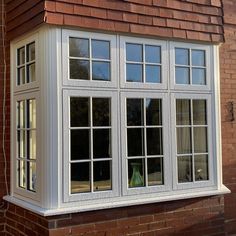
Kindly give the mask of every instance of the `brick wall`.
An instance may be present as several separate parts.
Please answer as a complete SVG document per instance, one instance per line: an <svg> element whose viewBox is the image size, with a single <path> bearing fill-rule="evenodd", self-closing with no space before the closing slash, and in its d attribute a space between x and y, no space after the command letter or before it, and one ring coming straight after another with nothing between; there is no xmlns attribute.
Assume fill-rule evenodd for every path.
<svg viewBox="0 0 236 236"><path fill-rule="evenodd" d="M225 223L228 234L236 234L236 210L235 212L236 204L236 137L236 120L232 121L229 112L229 103L232 102L234 103L234 109L236 112L236 20L235 13L236 9L235 0L224 0L224 21L225 43L221 46L220 53L221 86L222 131L223 155L223 161L224 183L231 189L232 193L225 196Z"/></svg>

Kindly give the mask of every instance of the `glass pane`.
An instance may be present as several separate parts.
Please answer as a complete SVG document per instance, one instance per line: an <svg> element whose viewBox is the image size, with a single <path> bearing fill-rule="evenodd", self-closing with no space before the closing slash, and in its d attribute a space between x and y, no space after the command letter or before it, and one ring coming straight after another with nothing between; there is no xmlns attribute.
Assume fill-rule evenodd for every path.
<svg viewBox="0 0 236 236"><path fill-rule="evenodd" d="M208 151L207 134L207 128L205 127L194 127L194 153L204 153Z"/></svg>
<svg viewBox="0 0 236 236"><path fill-rule="evenodd" d="M18 157L21 158L26 158L26 131L22 130L18 130L17 132L18 144Z"/></svg>
<svg viewBox="0 0 236 236"><path fill-rule="evenodd" d="M24 160L20 160L19 162L18 160L18 183L19 187L24 188L25 190L26 186L26 165Z"/></svg>
<svg viewBox="0 0 236 236"><path fill-rule="evenodd" d="M147 135L147 155L163 155L162 138L162 128L148 128L146 129Z"/></svg>
<svg viewBox="0 0 236 236"><path fill-rule="evenodd" d="M126 67L126 81L129 82L143 82L143 65L135 64L128 64L127 62Z"/></svg>
<svg viewBox="0 0 236 236"><path fill-rule="evenodd" d="M34 62L33 64L27 65L27 82L29 83L30 82L34 82L36 79L35 64Z"/></svg>
<svg viewBox="0 0 236 236"><path fill-rule="evenodd" d="M34 191L35 193L36 189L36 163L34 162L28 162L27 165L28 163L29 173L29 190Z"/></svg>
<svg viewBox="0 0 236 236"><path fill-rule="evenodd" d="M94 162L93 167L94 165L94 180L93 187L95 192L98 191L112 190L111 171L111 161L96 161L98 162Z"/></svg>
<svg viewBox="0 0 236 236"><path fill-rule="evenodd" d="M93 61L92 64L92 79L95 80L109 81L111 80L110 69L110 62L97 62Z"/></svg>
<svg viewBox="0 0 236 236"><path fill-rule="evenodd" d="M205 51L201 50L192 50L192 65L195 66L205 66Z"/></svg>
<svg viewBox="0 0 236 236"><path fill-rule="evenodd" d="M30 101L29 99L29 128L36 128L36 101L35 99L31 99Z"/></svg>
<svg viewBox="0 0 236 236"><path fill-rule="evenodd" d="M190 84L190 81L189 68L181 67L176 67L175 75L176 83L177 84Z"/></svg>
<svg viewBox="0 0 236 236"><path fill-rule="evenodd" d="M207 180L209 179L208 168L208 156L206 155L195 155L194 159L195 167L195 180L198 181L202 181Z"/></svg>
<svg viewBox="0 0 236 236"><path fill-rule="evenodd" d="M71 97L70 100L70 123L71 127L89 127L90 125L90 111L89 113L90 107L89 109L90 105L89 98L87 97Z"/></svg>
<svg viewBox="0 0 236 236"><path fill-rule="evenodd" d="M93 126L110 126L111 124L111 119L110 102L110 98L94 98L92 99L93 105L92 104L93 116Z"/></svg>
<svg viewBox="0 0 236 236"><path fill-rule="evenodd" d="M76 38L69 38L69 56L74 57L78 57L89 58L89 41L88 39Z"/></svg>
<svg viewBox="0 0 236 236"><path fill-rule="evenodd" d="M162 104L161 99L146 99L146 125L162 125Z"/></svg>
<svg viewBox="0 0 236 236"><path fill-rule="evenodd" d="M189 50L187 49L175 48L175 64L182 65L189 65Z"/></svg>
<svg viewBox="0 0 236 236"><path fill-rule="evenodd" d="M178 157L178 182L181 183L188 182L192 182L192 157L190 156L181 156L183 157Z"/></svg>
<svg viewBox="0 0 236 236"><path fill-rule="evenodd" d="M93 132L93 157L96 158L110 158L111 156L111 130L109 129L94 129Z"/></svg>
<svg viewBox="0 0 236 236"><path fill-rule="evenodd" d="M21 47L23 48L19 48L17 51L17 65L20 65L25 64L25 47Z"/></svg>
<svg viewBox="0 0 236 236"><path fill-rule="evenodd" d="M92 58L103 59L110 59L110 42L108 41L96 40L92 40Z"/></svg>
<svg viewBox="0 0 236 236"><path fill-rule="evenodd" d="M146 82L151 83L161 83L161 66L150 65L146 65Z"/></svg>
<svg viewBox="0 0 236 236"><path fill-rule="evenodd" d="M164 184L163 174L164 176L163 169L163 165L162 158L148 158L147 162L148 168L148 185L151 186L156 185L160 185Z"/></svg>
<svg viewBox="0 0 236 236"><path fill-rule="evenodd" d="M35 60L35 43L30 43L32 44L28 44L27 47L27 62L29 62Z"/></svg>
<svg viewBox="0 0 236 236"><path fill-rule="evenodd" d="M207 124L207 117L206 104L206 100L193 100L193 124L196 125L203 125Z"/></svg>
<svg viewBox="0 0 236 236"><path fill-rule="evenodd" d="M86 129L82 130L71 130L71 160L88 159L90 158L90 130Z"/></svg>
<svg viewBox="0 0 236 236"><path fill-rule="evenodd" d="M127 61L142 62L143 60L143 45L139 44L133 44L127 43L126 46L126 59Z"/></svg>
<svg viewBox="0 0 236 236"><path fill-rule="evenodd" d="M70 79L76 79L85 80L89 80L90 78L90 74L89 61L85 60L70 59Z"/></svg>
<svg viewBox="0 0 236 236"><path fill-rule="evenodd" d="M143 99L127 99L127 125L130 126L142 126L144 124L143 119L144 119L143 104Z"/></svg>
<svg viewBox="0 0 236 236"><path fill-rule="evenodd" d="M131 159L129 160L128 161L128 180L129 188L137 187L141 187L145 186L145 160L143 159Z"/></svg>
<svg viewBox="0 0 236 236"><path fill-rule="evenodd" d="M190 125L191 123L191 101L187 99L176 99L176 124L179 125Z"/></svg>
<svg viewBox="0 0 236 236"><path fill-rule="evenodd" d="M145 61L149 63L161 63L161 48L160 46L156 46L146 45L145 48Z"/></svg>
<svg viewBox="0 0 236 236"><path fill-rule="evenodd" d="M184 127L186 128L177 128L177 153L180 154L187 154L192 152L191 139L191 128Z"/></svg>
<svg viewBox="0 0 236 236"><path fill-rule="evenodd" d="M72 194L76 193L89 192L91 191L90 176L90 163L88 162L84 162L86 163L72 163L71 166L71 192Z"/></svg>
<svg viewBox="0 0 236 236"><path fill-rule="evenodd" d="M32 131L28 131L29 139L29 149L28 153L29 151L28 155L30 159L36 159L36 131L34 130L30 130Z"/></svg>
<svg viewBox="0 0 236 236"><path fill-rule="evenodd" d="M130 128L128 129L127 130L127 144L128 156L144 156L144 129L142 128Z"/></svg>
<svg viewBox="0 0 236 236"><path fill-rule="evenodd" d="M25 109L26 109L25 105L25 101L19 101L17 105L18 105L18 128L25 128Z"/></svg>
<svg viewBox="0 0 236 236"><path fill-rule="evenodd" d="M205 85L206 83L206 69L194 68L192 70L192 84Z"/></svg>
<svg viewBox="0 0 236 236"><path fill-rule="evenodd" d="M25 68L26 67L20 67L22 68L18 68L17 79L17 85L21 85L26 83Z"/></svg>

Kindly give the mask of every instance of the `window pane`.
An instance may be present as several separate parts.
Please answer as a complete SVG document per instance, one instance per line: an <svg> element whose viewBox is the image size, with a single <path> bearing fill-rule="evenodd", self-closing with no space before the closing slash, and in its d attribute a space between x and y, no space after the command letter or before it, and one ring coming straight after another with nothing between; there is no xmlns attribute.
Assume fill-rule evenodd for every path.
<svg viewBox="0 0 236 236"><path fill-rule="evenodd" d="M190 84L190 79L189 68L181 67L176 67L175 75L176 83L177 84Z"/></svg>
<svg viewBox="0 0 236 236"><path fill-rule="evenodd" d="M93 126L110 126L111 124L111 120L110 103L110 98L93 98L93 107L92 105L93 113Z"/></svg>
<svg viewBox="0 0 236 236"><path fill-rule="evenodd" d="M143 60L143 45L139 44L133 44L127 43L126 46L126 59L127 61L142 62Z"/></svg>
<svg viewBox="0 0 236 236"><path fill-rule="evenodd" d="M17 85L25 84L26 83L25 72L25 67L20 67L22 68L18 68L17 79Z"/></svg>
<svg viewBox="0 0 236 236"><path fill-rule="evenodd" d="M96 40L92 40L92 58L103 59L110 59L110 42L108 41Z"/></svg>
<svg viewBox="0 0 236 236"><path fill-rule="evenodd" d="M183 157L178 157L178 181L179 183L188 182L192 182L192 156L181 156Z"/></svg>
<svg viewBox="0 0 236 236"><path fill-rule="evenodd" d="M26 165L24 160L19 160L21 161L18 161L18 186L25 189L26 187Z"/></svg>
<svg viewBox="0 0 236 236"><path fill-rule="evenodd" d="M111 156L111 130L109 129L94 129L93 132L93 157L96 158L110 158Z"/></svg>
<svg viewBox="0 0 236 236"><path fill-rule="evenodd" d="M192 82L193 84L204 85L206 84L206 69L194 68L192 70Z"/></svg>
<svg viewBox="0 0 236 236"><path fill-rule="evenodd" d="M29 151L28 155L30 159L36 159L36 131L34 130L30 130L32 131L28 131L29 139L29 149L28 153Z"/></svg>
<svg viewBox="0 0 236 236"><path fill-rule="evenodd" d="M85 60L70 59L70 79L76 79L85 80L89 80L90 78L90 76L89 61Z"/></svg>
<svg viewBox="0 0 236 236"><path fill-rule="evenodd" d="M137 187L141 187L145 186L145 170L145 163L144 159L132 159L128 160L128 178L129 188Z"/></svg>
<svg viewBox="0 0 236 236"><path fill-rule="evenodd" d="M17 65L20 65L25 64L25 47L23 47L17 50Z"/></svg>
<svg viewBox="0 0 236 236"><path fill-rule="evenodd" d="M35 99L31 99L30 101L29 99L29 128L36 128L36 101Z"/></svg>
<svg viewBox="0 0 236 236"><path fill-rule="evenodd" d="M89 56L89 41L88 39L76 38L70 38L69 41L69 55L72 57L81 57L88 58Z"/></svg>
<svg viewBox="0 0 236 236"><path fill-rule="evenodd" d="M187 128L187 127L185 128L177 128L177 153L180 154L187 154L192 152L191 139L191 128Z"/></svg>
<svg viewBox="0 0 236 236"><path fill-rule="evenodd" d="M175 51L175 64L182 65L189 65L189 50L187 49L176 48Z"/></svg>
<svg viewBox="0 0 236 236"><path fill-rule="evenodd" d="M25 105L25 101L19 101L18 104L18 108L17 106L18 110L18 128L25 128L25 109L26 109Z"/></svg>
<svg viewBox="0 0 236 236"><path fill-rule="evenodd" d="M142 126L144 124L143 119L144 119L143 104L143 99L127 99L127 125L130 126Z"/></svg>
<svg viewBox="0 0 236 236"><path fill-rule="evenodd" d="M186 99L176 99L176 124L179 125L190 125L191 123L191 105L190 100Z"/></svg>
<svg viewBox="0 0 236 236"><path fill-rule="evenodd" d="M93 185L94 191L101 191L110 190L112 189L111 174L111 161L96 161L98 162L94 162L93 167L94 165L94 187Z"/></svg>
<svg viewBox="0 0 236 236"><path fill-rule="evenodd" d="M146 65L146 82L151 83L161 83L161 68L160 66L150 65Z"/></svg>
<svg viewBox="0 0 236 236"><path fill-rule="evenodd" d="M82 130L71 130L71 160L88 159L90 158L90 130L86 129Z"/></svg>
<svg viewBox="0 0 236 236"><path fill-rule="evenodd" d="M147 155L161 155L163 154L162 139L162 128L148 128L146 129L147 135Z"/></svg>
<svg viewBox="0 0 236 236"><path fill-rule="evenodd" d="M35 43L30 43L32 44L28 44L27 47L27 62L29 62L35 60Z"/></svg>
<svg viewBox="0 0 236 236"><path fill-rule="evenodd" d="M156 46L146 45L145 48L145 61L151 63L161 63L161 48L160 46Z"/></svg>
<svg viewBox="0 0 236 236"><path fill-rule="evenodd" d="M18 144L18 157L21 158L26 158L26 131L22 130L18 130L17 132Z"/></svg>
<svg viewBox="0 0 236 236"><path fill-rule="evenodd" d="M207 136L207 128L203 127L194 127L194 152L197 153L204 153L208 151Z"/></svg>
<svg viewBox="0 0 236 236"><path fill-rule="evenodd" d="M195 66L205 66L205 51L201 50L192 50L192 65Z"/></svg>
<svg viewBox="0 0 236 236"><path fill-rule="evenodd" d="M143 82L143 66L138 64L128 64L127 62L126 67L126 81L129 82Z"/></svg>
<svg viewBox="0 0 236 236"><path fill-rule="evenodd" d="M209 179L208 172L208 156L206 155L195 155L194 159L195 165L195 180L198 181L202 181L207 180Z"/></svg>
<svg viewBox="0 0 236 236"><path fill-rule="evenodd" d="M111 80L110 71L110 62L97 62L93 61L92 64L92 79L95 80L109 81Z"/></svg>
<svg viewBox="0 0 236 236"><path fill-rule="evenodd" d="M146 99L146 125L162 125L162 106L161 99Z"/></svg>
<svg viewBox="0 0 236 236"><path fill-rule="evenodd" d="M90 163L88 162L84 162L86 163L75 163L71 164L71 192L72 194L76 193L89 192L91 191L90 176Z"/></svg>
<svg viewBox="0 0 236 236"><path fill-rule="evenodd" d="M206 100L193 100L193 124L196 125L206 125L207 123L207 117L206 104Z"/></svg>
<svg viewBox="0 0 236 236"><path fill-rule="evenodd" d="M31 63L33 64L27 65L27 82L29 83L30 82L34 82L36 79L35 75L36 77L35 69L35 63Z"/></svg>
<svg viewBox="0 0 236 236"><path fill-rule="evenodd" d="M163 165L162 158L148 158L147 162L148 168L148 185L151 186L156 185L160 185L164 184L163 173Z"/></svg>
<svg viewBox="0 0 236 236"><path fill-rule="evenodd" d="M28 163L29 175L29 190L34 191L35 193L36 189L36 163L34 162L28 162L27 165Z"/></svg>
<svg viewBox="0 0 236 236"><path fill-rule="evenodd" d="M90 116L89 118L90 111L89 113L90 108L89 98L85 97L71 97L70 100L70 123L71 127L89 127L90 125Z"/></svg>
<svg viewBox="0 0 236 236"><path fill-rule="evenodd" d="M128 156L144 156L144 129L142 128L130 128L128 129L127 130L127 136Z"/></svg>

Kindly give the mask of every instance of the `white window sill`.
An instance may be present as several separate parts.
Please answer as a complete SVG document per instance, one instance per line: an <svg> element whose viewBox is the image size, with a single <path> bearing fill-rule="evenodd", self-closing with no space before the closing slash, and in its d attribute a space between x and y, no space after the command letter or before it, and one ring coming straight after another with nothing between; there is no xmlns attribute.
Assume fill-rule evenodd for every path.
<svg viewBox="0 0 236 236"><path fill-rule="evenodd" d="M172 192L171 195L167 195L168 193L163 194L153 197L148 197L136 199L131 199L123 197L124 198L117 198L112 201L108 202L104 202L92 204L84 204L80 206L66 207L61 208L49 209L41 208L12 196L4 196L3 199L11 203L31 211L37 214L44 216L49 216L65 214L82 212L89 211L107 209L112 208L129 206L143 204L147 204L154 203L171 201L176 200L181 200L200 197L204 197L216 195L221 195L226 194L231 192L226 186L222 185L221 189L209 190L199 191L195 191L195 188L188 192L184 191L180 191Z"/></svg>

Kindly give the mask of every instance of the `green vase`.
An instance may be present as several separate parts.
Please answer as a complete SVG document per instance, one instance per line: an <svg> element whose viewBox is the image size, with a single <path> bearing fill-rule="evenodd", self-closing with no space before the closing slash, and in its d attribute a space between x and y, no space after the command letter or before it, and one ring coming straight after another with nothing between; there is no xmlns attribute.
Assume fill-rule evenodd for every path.
<svg viewBox="0 0 236 236"><path fill-rule="evenodd" d="M141 163L131 163L133 174L132 172L132 176L130 182L130 187L140 187L144 185L143 179L140 173L140 169Z"/></svg>

